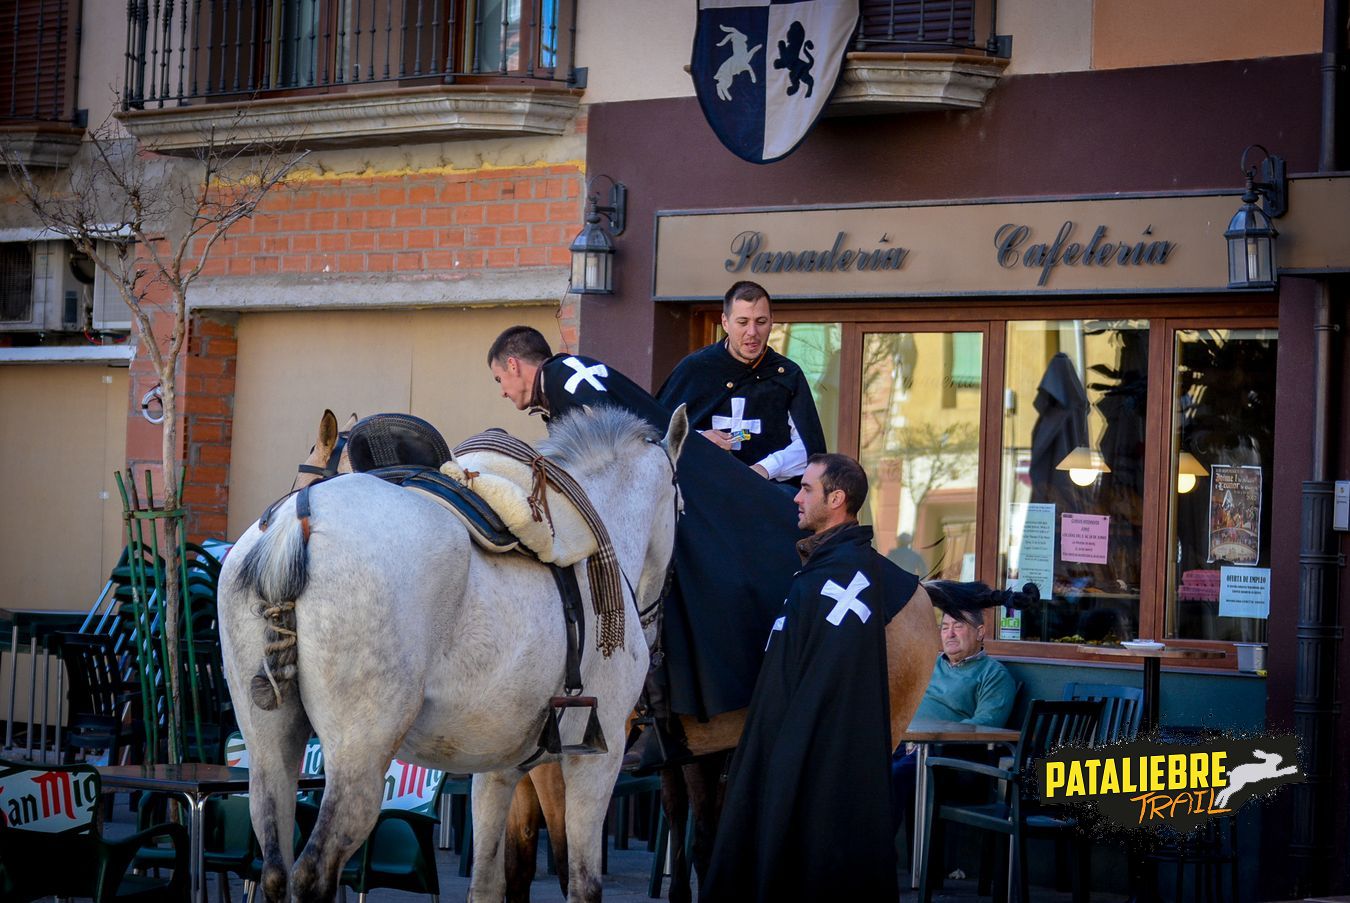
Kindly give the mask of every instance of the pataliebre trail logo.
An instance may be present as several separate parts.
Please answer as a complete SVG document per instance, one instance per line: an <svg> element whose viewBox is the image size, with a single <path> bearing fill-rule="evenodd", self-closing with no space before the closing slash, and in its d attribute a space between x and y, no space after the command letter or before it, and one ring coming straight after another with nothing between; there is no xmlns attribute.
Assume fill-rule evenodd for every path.
<svg viewBox="0 0 1350 903"><path fill-rule="evenodd" d="M1234 739L1226 737L1195 744L1175 744L1141 739L1126 744L1092 749L1065 747L1034 764L1042 803L1067 805L1092 803L1108 821L1125 828L1168 828L1182 833L1193 830L1215 816L1234 812L1256 796L1264 796L1282 785L1303 781L1295 736L1289 735Z"/></svg>

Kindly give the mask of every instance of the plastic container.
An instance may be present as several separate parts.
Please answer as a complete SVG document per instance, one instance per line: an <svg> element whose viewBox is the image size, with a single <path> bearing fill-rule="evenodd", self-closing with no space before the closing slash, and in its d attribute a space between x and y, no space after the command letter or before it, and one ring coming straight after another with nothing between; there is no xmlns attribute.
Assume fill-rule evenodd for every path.
<svg viewBox="0 0 1350 903"><path fill-rule="evenodd" d="M1237 658L1237 667L1240 672L1253 672L1264 671L1266 667L1266 644L1252 643L1235 643Z"/></svg>

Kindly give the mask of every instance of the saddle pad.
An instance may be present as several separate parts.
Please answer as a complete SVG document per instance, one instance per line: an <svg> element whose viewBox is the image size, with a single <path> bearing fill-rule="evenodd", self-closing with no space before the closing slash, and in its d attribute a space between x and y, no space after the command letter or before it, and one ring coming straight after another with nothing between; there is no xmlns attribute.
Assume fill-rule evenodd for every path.
<svg viewBox="0 0 1350 903"><path fill-rule="evenodd" d="M449 448L441 434L429 423L412 415L399 413L380 413L363 418L351 429L348 442L348 455L354 472L368 472L378 468L415 465L435 468L450 458Z"/></svg>
<svg viewBox="0 0 1350 903"><path fill-rule="evenodd" d="M530 465L500 453L489 451L475 451L456 456L441 466L441 473L468 486L498 514L512 534L542 561L564 567L575 564L597 553L600 545L581 513L562 493L555 490L547 492L546 501L547 516L537 521L529 502L534 480L534 472Z"/></svg>
<svg viewBox="0 0 1350 903"><path fill-rule="evenodd" d="M474 541L487 551L503 553L515 550L519 541L492 508L480 497L466 486L429 467L385 467L367 472L371 475L422 494L442 505L464 523Z"/></svg>

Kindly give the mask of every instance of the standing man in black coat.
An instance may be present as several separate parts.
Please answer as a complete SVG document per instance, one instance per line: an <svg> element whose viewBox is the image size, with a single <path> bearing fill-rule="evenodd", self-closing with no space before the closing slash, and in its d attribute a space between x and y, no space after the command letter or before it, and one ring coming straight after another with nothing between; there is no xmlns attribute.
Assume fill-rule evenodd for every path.
<svg viewBox="0 0 1350 903"><path fill-rule="evenodd" d="M867 493L867 476L856 460L840 454L812 455L796 498L800 526L814 534L798 543L801 566L769 635L767 650L732 767L710 870L699 899L710 901L848 900L893 902L898 896L894 839L889 802L890 722L885 627L916 591L918 580L873 550L871 529L855 520Z"/></svg>
<svg viewBox="0 0 1350 903"><path fill-rule="evenodd" d="M743 280L732 285L725 295L721 323L728 337L687 356L672 373L656 398L670 409L686 403L690 427L764 477L796 488L810 455L825 452L826 443L810 388L800 367L767 345L773 322L769 295L759 284Z"/></svg>
<svg viewBox="0 0 1350 903"><path fill-rule="evenodd" d="M678 721L671 714L689 715L704 720L748 705L763 655L763 637L777 615L797 562L794 545L801 536L792 499L709 442L692 434L681 455L678 477L685 511L678 524L673 562L674 579L665 603L662 636L665 670L654 655L652 678L648 682L648 702L656 717L658 743L644 742L643 767L678 762L684 753ZM568 354L552 355L547 342L537 330L519 325L502 332L488 353L489 368L503 395L517 407L552 419L583 405L614 405L630 411L662 430L669 421L670 411L624 375L593 358Z"/></svg>

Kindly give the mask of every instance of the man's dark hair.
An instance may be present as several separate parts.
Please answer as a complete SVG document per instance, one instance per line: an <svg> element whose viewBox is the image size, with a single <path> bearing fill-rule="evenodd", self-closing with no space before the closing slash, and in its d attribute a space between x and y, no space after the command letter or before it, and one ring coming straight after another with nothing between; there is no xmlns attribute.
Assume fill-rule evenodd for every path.
<svg viewBox="0 0 1350 903"><path fill-rule="evenodd" d="M513 357L527 364L540 364L552 355L548 342L540 332L532 327L517 325L508 328L501 333L489 348L487 359L488 365L504 362L506 358Z"/></svg>
<svg viewBox="0 0 1350 903"><path fill-rule="evenodd" d="M822 464L821 483L823 491L827 494L836 490L844 491L846 500L846 510L851 515L856 515L866 499L868 491L868 479L864 470L856 460L846 455L835 453L818 453L810 456L807 464Z"/></svg>
<svg viewBox="0 0 1350 903"><path fill-rule="evenodd" d="M743 280L735 283L727 290L724 297L723 314L729 318L734 301L753 301L763 298L767 301L771 301L769 294L761 285L752 281Z"/></svg>

